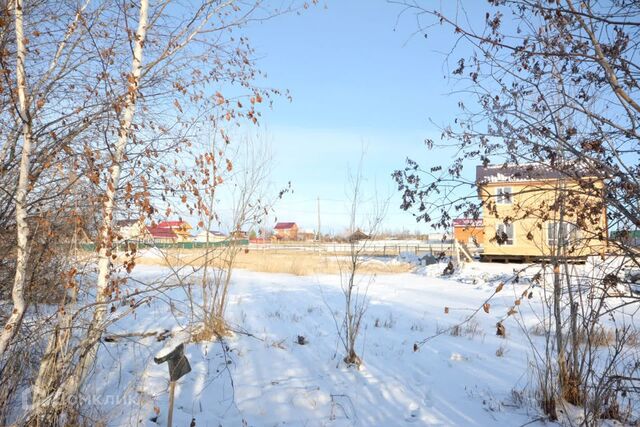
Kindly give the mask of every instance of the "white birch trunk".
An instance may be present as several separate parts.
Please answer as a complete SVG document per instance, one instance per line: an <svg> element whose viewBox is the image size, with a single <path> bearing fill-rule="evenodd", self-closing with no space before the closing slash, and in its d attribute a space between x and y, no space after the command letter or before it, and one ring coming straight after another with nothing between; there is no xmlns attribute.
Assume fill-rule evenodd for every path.
<svg viewBox="0 0 640 427"><path fill-rule="evenodd" d="M25 309L24 289L26 280L26 273L28 258L28 246L29 226L27 222L27 196L29 189L29 178L32 131L26 80L25 63L26 51L23 28L22 0L15 0L13 4L15 23L16 45L16 70L20 120L22 121L22 130L23 142L19 173L18 185L15 198L16 210L17 243L16 264L16 269L12 294L13 309L0 334L0 356L1 358L21 325Z"/></svg>
<svg viewBox="0 0 640 427"><path fill-rule="evenodd" d="M96 288L96 307L86 337L80 345L87 349L82 352L78 365L72 377L65 385L64 396L71 396L77 393L83 381L94 362L97 352L97 344L103 332L103 323L107 312L108 290L111 268L111 237L116 194L120 179L121 167L129 137L139 91L138 85L142 69L142 60L143 48L147 30L148 0L141 0L138 25L135 37L134 44L131 76L123 110L123 115L119 124L118 137L103 206L104 214L100 235L100 247L98 257L98 274Z"/></svg>

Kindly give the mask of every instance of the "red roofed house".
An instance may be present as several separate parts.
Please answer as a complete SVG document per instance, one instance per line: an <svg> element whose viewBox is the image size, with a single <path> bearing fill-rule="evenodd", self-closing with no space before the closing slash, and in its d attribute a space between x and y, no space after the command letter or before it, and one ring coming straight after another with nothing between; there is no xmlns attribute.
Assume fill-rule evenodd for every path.
<svg viewBox="0 0 640 427"><path fill-rule="evenodd" d="M178 239L178 235L170 228L156 226L154 227L147 227L147 230L154 242L159 243L175 243Z"/></svg>
<svg viewBox="0 0 640 427"><path fill-rule="evenodd" d="M297 240L298 236L298 225L294 222L279 222L274 226L274 231L275 237L279 240Z"/></svg>
<svg viewBox="0 0 640 427"><path fill-rule="evenodd" d="M463 244L471 243L480 245L484 243L484 229L483 220L481 219L458 218L453 220L454 239Z"/></svg>
<svg viewBox="0 0 640 427"><path fill-rule="evenodd" d="M178 221L162 221L155 226L151 227L147 227L147 231L154 242L163 243L188 242L192 240L189 230L192 228L187 222L180 220Z"/></svg>

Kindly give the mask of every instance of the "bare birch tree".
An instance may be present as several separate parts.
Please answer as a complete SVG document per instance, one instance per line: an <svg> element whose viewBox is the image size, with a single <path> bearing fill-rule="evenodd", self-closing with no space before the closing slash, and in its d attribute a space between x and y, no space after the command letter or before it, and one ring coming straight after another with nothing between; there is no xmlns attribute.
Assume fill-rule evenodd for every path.
<svg viewBox="0 0 640 427"><path fill-rule="evenodd" d="M13 308L10 316L0 334L0 358L2 357L11 340L15 335L22 321L25 309L24 289L26 280L26 273L28 258L28 245L29 227L27 223L27 200L29 181L30 162L32 139L31 116L29 106L25 60L26 55L25 40L23 25L23 10L22 0L14 0L13 4L14 20L15 18L17 91L19 102L19 117L22 124L22 137L23 141L19 173L19 178L15 201L16 211L17 237L17 247L15 279L12 292Z"/></svg>
<svg viewBox="0 0 640 427"><path fill-rule="evenodd" d="M158 208L164 200L186 195L180 156L193 145L195 124L215 119L232 127L241 123L258 124L261 108L268 106L269 98L282 92L255 83L264 77L256 67L253 49L240 30L247 24L294 10L293 2L272 7L261 1L148 2L88 1L35 2L24 5L22 0L6 3L4 14L14 20L0 19L0 63L2 83L0 94L0 189L0 264L0 295L13 288L14 299L6 314L7 326L0 335L0 377L3 417L22 386L34 384L34 405L31 412L24 415L23 421L52 425L79 421L79 408L69 407L69 397L81 393L97 357L103 332L125 313L113 312L128 297L120 291L135 264L133 256L118 252L119 237L113 221L131 213L151 221L162 215ZM96 243L96 275L80 259L70 256L79 241ZM259 210L255 192L239 204L236 227L252 221L251 210ZM24 318L28 305L41 302L58 305L55 314L37 311ZM30 367L23 370L13 352L29 349ZM221 147L233 144L224 127L217 127ZM190 194L182 204L187 210L195 209L195 195ZM223 302L228 296L229 278L220 293ZM224 313L225 302L216 305ZM153 292L152 286L140 292Z"/></svg>

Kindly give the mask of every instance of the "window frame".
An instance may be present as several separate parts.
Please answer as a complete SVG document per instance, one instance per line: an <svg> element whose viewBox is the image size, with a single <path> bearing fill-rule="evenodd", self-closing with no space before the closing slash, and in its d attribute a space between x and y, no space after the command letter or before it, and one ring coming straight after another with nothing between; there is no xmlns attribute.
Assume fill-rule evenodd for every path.
<svg viewBox="0 0 640 427"><path fill-rule="evenodd" d="M515 224L513 223L506 224L504 223L500 223L496 225L496 236L501 232L501 230L500 232L501 227L504 227L504 231L501 233L503 233L508 236L507 237L506 241L503 243L495 242L500 246L515 246L516 242ZM506 230L509 226L511 230L511 238L510 236L511 243L509 243L509 235Z"/></svg>
<svg viewBox="0 0 640 427"><path fill-rule="evenodd" d="M499 186L501 187L496 187L496 204L501 205L512 205L513 203L513 193L512 186ZM505 198L505 194L508 194L508 200L507 202L507 198ZM507 192L503 191L506 189L510 190Z"/></svg>
<svg viewBox="0 0 640 427"><path fill-rule="evenodd" d="M570 222L552 221L547 221L546 234L546 242L549 247L558 247L559 243L561 243L566 246L576 241L579 237L579 229L576 224ZM564 225L569 231L565 231L564 236L560 236L560 225ZM555 237L552 242L551 235L551 230L552 226ZM560 238L564 238L562 242L560 242Z"/></svg>

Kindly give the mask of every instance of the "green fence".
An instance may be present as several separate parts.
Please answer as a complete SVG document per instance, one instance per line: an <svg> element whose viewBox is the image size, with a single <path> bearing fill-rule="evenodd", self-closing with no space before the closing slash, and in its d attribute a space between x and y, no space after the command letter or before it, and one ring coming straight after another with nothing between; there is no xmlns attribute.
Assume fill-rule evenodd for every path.
<svg viewBox="0 0 640 427"><path fill-rule="evenodd" d="M177 242L173 243L165 242L150 242L128 241L119 242L115 248L118 251L122 251L126 250L128 245L134 245L138 250L147 248L170 249L197 249L212 248L234 246L249 246L249 239L239 239L237 240L228 240L213 242ZM83 251L95 251L96 247L94 243L83 243L79 245Z"/></svg>

